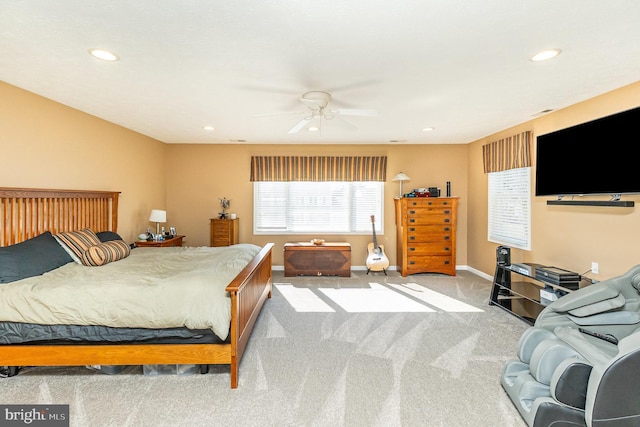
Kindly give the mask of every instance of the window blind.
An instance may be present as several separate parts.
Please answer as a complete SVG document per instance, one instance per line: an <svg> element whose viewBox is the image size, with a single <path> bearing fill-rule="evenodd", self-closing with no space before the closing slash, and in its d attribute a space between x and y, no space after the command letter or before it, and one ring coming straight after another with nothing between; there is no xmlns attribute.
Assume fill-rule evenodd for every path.
<svg viewBox="0 0 640 427"><path fill-rule="evenodd" d="M383 234L383 223L382 206L384 182L370 181L347 182L343 181L303 182L262 181L254 183L254 234L370 234L372 230L371 215L376 215L376 232Z"/></svg>
<svg viewBox="0 0 640 427"><path fill-rule="evenodd" d="M498 172L489 173L488 178L489 189L488 193L489 201L489 209L488 240L497 243L526 250L531 250L530 231L530 210L531 198L530 194L531 182L531 167L511 169Z"/></svg>

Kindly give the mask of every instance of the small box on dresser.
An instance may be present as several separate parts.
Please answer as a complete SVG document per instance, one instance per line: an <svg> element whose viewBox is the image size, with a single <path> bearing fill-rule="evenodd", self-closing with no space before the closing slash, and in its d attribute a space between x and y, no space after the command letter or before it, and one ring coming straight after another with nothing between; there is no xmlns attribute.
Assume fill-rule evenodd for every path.
<svg viewBox="0 0 640 427"><path fill-rule="evenodd" d="M458 197L426 197L424 198L394 198L396 218L397 246L397 269L403 277L414 273L441 273L455 276L456 252L456 230Z"/></svg>

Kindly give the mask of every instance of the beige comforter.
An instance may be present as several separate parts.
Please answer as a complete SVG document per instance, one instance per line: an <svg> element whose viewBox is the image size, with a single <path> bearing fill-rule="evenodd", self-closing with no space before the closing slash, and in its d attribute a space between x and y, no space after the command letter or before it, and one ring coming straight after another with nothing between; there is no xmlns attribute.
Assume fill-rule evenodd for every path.
<svg viewBox="0 0 640 427"><path fill-rule="evenodd" d="M73 262L40 276L0 285L0 321L8 321L47 324L101 325L115 327L160 328L185 327L196 329L210 329L222 339L226 339L229 331L231 307L230 297L225 289L230 282L261 249L257 245L241 244L228 247L188 247L142 248L133 249L128 258L99 267L85 267Z"/></svg>

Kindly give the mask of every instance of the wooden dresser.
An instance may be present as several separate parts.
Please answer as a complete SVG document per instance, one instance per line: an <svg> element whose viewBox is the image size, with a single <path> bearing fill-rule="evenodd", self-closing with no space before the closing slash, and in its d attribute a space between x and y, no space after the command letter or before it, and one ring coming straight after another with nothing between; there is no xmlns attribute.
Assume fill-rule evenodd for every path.
<svg viewBox="0 0 640 427"><path fill-rule="evenodd" d="M458 198L452 197L426 198L398 198L394 199L397 236L397 269L403 277L410 274L431 272L440 273L456 276L456 230Z"/></svg>
<svg viewBox="0 0 640 427"><path fill-rule="evenodd" d="M240 243L239 242L239 219L210 219L210 247L228 246Z"/></svg>

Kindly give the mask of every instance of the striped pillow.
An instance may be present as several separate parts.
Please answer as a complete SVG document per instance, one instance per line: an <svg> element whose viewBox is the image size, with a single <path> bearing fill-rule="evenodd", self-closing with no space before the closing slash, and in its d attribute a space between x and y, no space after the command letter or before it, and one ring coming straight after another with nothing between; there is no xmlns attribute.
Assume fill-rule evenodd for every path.
<svg viewBox="0 0 640 427"><path fill-rule="evenodd" d="M83 265L88 266L101 266L111 262L120 260L130 255L131 249L129 245L122 240L114 240L95 245L90 247L84 251L80 259Z"/></svg>
<svg viewBox="0 0 640 427"><path fill-rule="evenodd" d="M101 242L95 232L93 232L89 227L78 231L66 232L59 233L55 236L69 249L69 251L76 255L78 259L82 257L83 253L92 246L100 244Z"/></svg>

